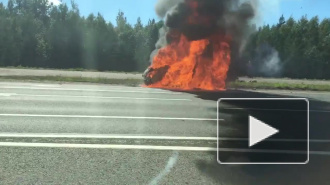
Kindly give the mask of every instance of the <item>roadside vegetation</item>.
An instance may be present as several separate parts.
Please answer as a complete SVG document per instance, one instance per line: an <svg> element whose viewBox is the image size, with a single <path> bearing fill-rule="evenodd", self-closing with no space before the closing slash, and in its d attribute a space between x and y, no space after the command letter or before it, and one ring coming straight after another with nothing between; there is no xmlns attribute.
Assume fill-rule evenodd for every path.
<svg viewBox="0 0 330 185"><path fill-rule="evenodd" d="M1 80L12 81L22 81L43 82L58 82L58 83L75 82L93 83L104 84L123 85L130 86L138 86L143 84L143 80L137 79L120 79L100 78L79 77L74 77L54 76L0 76L0 82Z"/></svg>
<svg viewBox="0 0 330 185"><path fill-rule="evenodd" d="M17 67L11 66L7 66L5 67L1 67L1 69L18 69L35 70L49 70L64 71L68 71L85 72L96 72L113 73L118 73L135 74L141 74L141 72L135 71L130 72L122 71L113 71L107 70L103 71L95 70L91 69L77 68L57 69L52 68L36 67L31 67L15 66Z"/></svg>

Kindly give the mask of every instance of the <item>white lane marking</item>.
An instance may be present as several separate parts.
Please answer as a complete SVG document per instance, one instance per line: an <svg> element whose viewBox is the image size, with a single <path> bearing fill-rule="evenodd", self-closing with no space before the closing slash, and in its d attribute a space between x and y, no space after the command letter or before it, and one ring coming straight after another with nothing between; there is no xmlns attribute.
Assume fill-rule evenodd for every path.
<svg viewBox="0 0 330 185"><path fill-rule="evenodd" d="M194 137L174 136L153 136L133 135L112 135L92 134L51 134L53 133L47 134L41 134L35 133L37 134L31 133L0 133L0 138L4 138L8 137L13 138L71 138L102 139L143 139L164 140L215 140L218 138L214 137Z"/></svg>
<svg viewBox="0 0 330 185"><path fill-rule="evenodd" d="M149 184L150 185L156 185L160 182L162 178L169 174L171 170L175 165L177 161L179 154L177 151L174 151L171 157L170 157L164 170L159 173Z"/></svg>
<svg viewBox="0 0 330 185"><path fill-rule="evenodd" d="M11 96L18 96L35 97L52 97L69 98L82 98L105 99L120 99L137 100L151 100L168 101L191 101L193 100L187 99L175 99L157 98L143 98L125 97L111 97L93 96L77 96L59 95L41 95L23 94L8 94ZM1 97L1 93L0 95Z"/></svg>
<svg viewBox="0 0 330 185"><path fill-rule="evenodd" d="M265 141L280 142L306 142L306 140L300 139L268 139ZM219 138L219 141L248 141L248 138ZM318 143L330 143L330 140L324 139L325 140L319 139L310 139L309 142ZM213 139L209 139L212 140L216 140L217 138Z"/></svg>
<svg viewBox="0 0 330 185"><path fill-rule="evenodd" d="M221 111L221 109L232 110L254 110L269 111L289 111L296 112L305 111L305 112L308 110L300 110L284 109L266 109L250 108L236 108L232 107L234 108L228 107L229 108L223 107L225 108L219 108ZM324 110L309 110L309 112L322 112L326 113L330 112L330 111Z"/></svg>
<svg viewBox="0 0 330 185"><path fill-rule="evenodd" d="M218 119L202 118L180 118L162 117L142 117L124 116L101 116L83 115L46 115L28 114L0 114L0 116L7 117L39 117L58 118L90 118L109 119L135 119L154 120L180 120L199 121L215 121ZM225 121L223 120L218 120L221 121Z"/></svg>
<svg viewBox="0 0 330 185"><path fill-rule="evenodd" d="M9 97L17 94L13 93L0 93L0 97Z"/></svg>
<svg viewBox="0 0 330 185"><path fill-rule="evenodd" d="M216 151L216 148L208 147L198 147L176 146L164 146L142 145L123 145L101 144L81 144L59 143L35 143L13 142L0 142L0 146L5 147L26 147L47 148L80 148L101 149L127 149L148 150L156 150L177 151Z"/></svg>
<svg viewBox="0 0 330 185"><path fill-rule="evenodd" d="M135 93L152 94L182 94L184 93L166 91L155 91L147 90L149 91L133 90L114 90L116 89L110 90L92 89L78 89L60 88L47 88L29 87L16 87L2 86L4 87L0 87L0 89L20 89L37 90L45 90L62 91L77 91L94 92L112 92L129 93Z"/></svg>
<svg viewBox="0 0 330 185"><path fill-rule="evenodd" d="M62 86L58 85L55 85L41 84L32 84L29 86L43 87L54 88L58 88Z"/></svg>
<svg viewBox="0 0 330 185"><path fill-rule="evenodd" d="M140 139L163 140L197 140L202 141L200 140L211 141L216 141L217 139L216 137L200 137L178 136L161 136L139 135L116 135L94 134L69 134L49 133L0 133L0 138L71 138L78 139L76 138L85 139ZM307 140L297 139L269 139L266 141L283 142L304 142ZM249 139L247 138L235 138L223 137L218 139L222 141L246 141ZM310 142L319 143L330 143L330 140L315 139L311 139Z"/></svg>
<svg viewBox="0 0 330 185"><path fill-rule="evenodd" d="M62 86L58 84L36 84L20 83L1 83L0 81L0 86L25 86L23 87L30 86L43 87L47 87L52 88L50 87L57 88Z"/></svg>
<svg viewBox="0 0 330 185"><path fill-rule="evenodd" d="M144 150L150 150L173 151L202 151L200 152L211 151L216 152L218 148L208 147L199 147L177 146L166 146L144 145L125 145L103 144L82 144L60 143L35 143L13 142L0 142L0 146L5 147L19 147L42 148L74 148L97 149L121 149ZM291 154L306 154L305 151L281 150L255 150L247 149L225 148L219 148L219 151L224 152L230 152L253 153L270 153ZM317 155L330 155L330 151L310 151L310 154Z"/></svg>

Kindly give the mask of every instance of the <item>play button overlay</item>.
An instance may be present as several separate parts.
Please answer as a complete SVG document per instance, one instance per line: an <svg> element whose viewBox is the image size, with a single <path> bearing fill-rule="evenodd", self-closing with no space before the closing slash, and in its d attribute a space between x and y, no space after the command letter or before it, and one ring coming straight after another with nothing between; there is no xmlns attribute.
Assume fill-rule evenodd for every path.
<svg viewBox="0 0 330 185"><path fill-rule="evenodd" d="M257 119L252 116L249 116L249 147L251 147L264 140L270 137L279 132L280 131L268 125Z"/></svg>
<svg viewBox="0 0 330 185"><path fill-rule="evenodd" d="M218 101L217 113L218 111L218 122L217 133L218 137L217 156L219 164L306 164L309 160L309 103L307 99L299 98L223 98Z"/></svg>

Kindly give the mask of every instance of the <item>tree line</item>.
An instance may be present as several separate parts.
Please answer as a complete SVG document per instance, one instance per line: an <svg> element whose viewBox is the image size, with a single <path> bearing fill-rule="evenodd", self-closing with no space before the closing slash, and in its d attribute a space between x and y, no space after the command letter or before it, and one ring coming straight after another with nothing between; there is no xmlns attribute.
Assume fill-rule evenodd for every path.
<svg viewBox="0 0 330 185"><path fill-rule="evenodd" d="M70 6L64 3L57 7L45 0L9 0L7 5L0 3L0 66L18 66L66 69L77 68L105 71L144 71L149 64L150 53L155 49L155 44L158 39L158 30L164 25L162 21L157 22L153 19L144 25L139 17L134 25L128 23L124 13L119 10L116 20L116 24L106 21L101 14L91 14L86 17L81 15L77 4L73 0ZM292 18L286 19L282 16L277 24L272 26L268 25L258 28L247 43L244 51L238 62L233 61L232 69L239 75L262 76L274 76L298 78L330 79L330 19L325 19L321 21L316 17L309 19L305 16L297 21Z"/></svg>
<svg viewBox="0 0 330 185"><path fill-rule="evenodd" d="M139 17L135 25L129 24L123 12L119 11L116 21L116 25L106 21L100 13L96 15L92 14L86 17L80 15L78 6L73 0L70 7L66 4L55 6L46 0L9 0L6 6L0 3L0 66L16 66L69 69L70 68L79 68L96 70L121 71L142 71L146 69L149 64L149 58L150 54L155 48L155 44L158 39L158 31L163 23L157 22L153 19L149 21L147 25L143 25Z"/></svg>
<svg viewBox="0 0 330 185"><path fill-rule="evenodd" d="M281 69L277 75L283 77L317 79L330 79L330 19L327 18L320 21L318 17L316 16L310 19L305 16L302 17L297 21L291 17L287 20L282 16L279 20L278 24L272 26L266 25L258 29L256 33L253 34L246 48L244 58L250 62L252 67L261 65L266 61L260 60L260 58L264 59L268 57L260 57L260 55L268 55L272 52L277 51L278 62L276 65L273 59L273 64L268 64L274 68L278 67ZM267 76L267 74L261 73L258 71L251 76ZM270 70L268 74L272 72Z"/></svg>

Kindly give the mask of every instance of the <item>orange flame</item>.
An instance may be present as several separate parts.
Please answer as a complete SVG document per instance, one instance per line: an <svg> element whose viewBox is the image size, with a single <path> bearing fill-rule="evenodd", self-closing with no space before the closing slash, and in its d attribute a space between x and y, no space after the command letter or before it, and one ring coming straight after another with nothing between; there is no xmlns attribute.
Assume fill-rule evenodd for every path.
<svg viewBox="0 0 330 185"><path fill-rule="evenodd" d="M229 43L231 39L228 36L214 35L209 38L195 41L190 41L183 35L181 35L178 40L173 42L164 48L160 49L157 55L153 58L153 62L150 67L153 69L159 69L164 67L168 67L168 69L164 76L158 81L148 86L148 87L173 89L190 90L225 90L225 83L231 59L230 56L230 47ZM157 70L155 70L149 75L152 77L157 74Z"/></svg>

